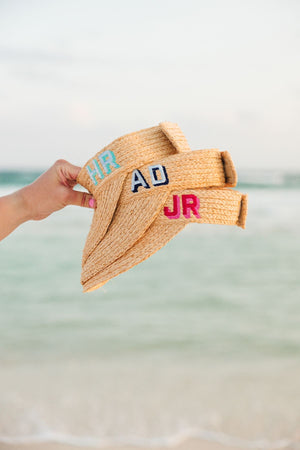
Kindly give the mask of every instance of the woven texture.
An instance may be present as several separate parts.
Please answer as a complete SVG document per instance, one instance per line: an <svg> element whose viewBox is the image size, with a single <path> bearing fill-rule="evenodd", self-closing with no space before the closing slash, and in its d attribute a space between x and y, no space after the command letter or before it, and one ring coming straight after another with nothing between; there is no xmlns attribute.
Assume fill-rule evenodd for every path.
<svg viewBox="0 0 300 450"><path fill-rule="evenodd" d="M156 166L165 167L169 183L146 189L141 186L136 192L132 192L131 186L132 182L132 173L129 173L124 183L117 208L114 215L112 223L107 232L95 249L84 262L82 277L83 284L90 277L101 271L128 250L145 232L155 219L170 193L174 190L180 189L214 187L226 187L226 176L221 152L214 150L199 150L170 156L162 160L156 162ZM148 186L151 186L151 177L147 165L139 168ZM228 160L230 155L226 155ZM92 246L88 244L89 249Z"/></svg>
<svg viewBox="0 0 300 450"><path fill-rule="evenodd" d="M162 122L156 127L149 128L123 136L105 147L87 162L80 172L77 181L91 192L98 201L83 253L81 282L85 292L98 288L112 278L146 259L162 247L190 222L202 223L236 225L244 228L247 214L247 196L227 188L236 186L237 176L230 154L226 151L222 153L216 149L191 151L186 139L178 125L170 122Z"/></svg>
<svg viewBox="0 0 300 450"><path fill-rule="evenodd" d="M169 196L159 214L147 231L123 256L117 259L110 265L87 280L83 284L84 292L88 292L100 287L112 278L126 271L145 260L165 245L189 223L200 223L230 225L235 225L245 228L245 222L247 210L247 196L242 194L237 191L229 189L198 189L196 190L187 190L174 192ZM164 206L172 208L173 195L182 196L183 194L194 195L198 197L200 201L200 219L192 215L188 219L183 216L175 220L169 220L164 214Z"/></svg>
<svg viewBox="0 0 300 450"><path fill-rule="evenodd" d="M93 157L89 159L80 172L77 178L78 183L83 186L94 195L97 200L98 206L94 213L92 224L83 253L83 263L97 246L105 234L114 214L126 175L135 168L176 153L191 151L178 125L167 122L165 126L163 123L158 126L145 129L118 138L98 152ZM115 156L115 163L110 166L111 173L106 173L99 160L105 152L109 152ZM95 164L99 166L103 175L103 179L96 173L94 181L88 172L95 169ZM177 137L180 137L180 142L177 141ZM173 142L177 142L174 147Z"/></svg>

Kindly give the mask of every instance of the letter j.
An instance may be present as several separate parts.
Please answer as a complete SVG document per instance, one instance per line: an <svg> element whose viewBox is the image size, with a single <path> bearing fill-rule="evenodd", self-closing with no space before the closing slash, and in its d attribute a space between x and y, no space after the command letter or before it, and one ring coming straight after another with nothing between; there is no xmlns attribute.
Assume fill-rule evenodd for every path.
<svg viewBox="0 0 300 450"><path fill-rule="evenodd" d="M169 211L171 210L167 207L164 207L164 215L170 219L178 219L180 216L180 199L178 195L173 195L173 211Z"/></svg>

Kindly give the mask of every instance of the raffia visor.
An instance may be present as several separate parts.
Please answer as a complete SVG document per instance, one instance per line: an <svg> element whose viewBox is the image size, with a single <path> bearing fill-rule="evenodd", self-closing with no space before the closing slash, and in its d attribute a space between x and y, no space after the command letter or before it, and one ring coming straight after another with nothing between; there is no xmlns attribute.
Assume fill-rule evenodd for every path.
<svg viewBox="0 0 300 450"><path fill-rule="evenodd" d="M132 169L173 154L187 152L191 151L184 135L178 125L170 122L164 122L157 126L145 129L125 135L115 140L98 152L93 157L89 159L80 172L77 178L78 183L85 187L96 198L98 206L94 213L92 224L88 235L83 253L82 263L84 263L87 258L104 236L111 221L121 192L124 181L128 173Z"/></svg>
<svg viewBox="0 0 300 450"><path fill-rule="evenodd" d="M244 195L237 191L230 189L212 189L201 189L173 191L168 197L164 205L160 210L158 215L154 221L143 235L127 252L107 266L101 271L86 279L83 283L83 288L84 292L89 292L100 287L112 278L126 271L145 260L161 248L176 235L189 223L200 223L230 225L236 225L240 227L245 228L247 212L247 195ZM198 213L182 214L178 217L173 217L168 213L175 210L174 205L184 198L184 196L191 198L197 198L199 202ZM85 272L87 276L89 272Z"/></svg>
<svg viewBox="0 0 300 450"><path fill-rule="evenodd" d="M229 153L216 150L198 150L179 154L171 155L150 165L145 165L130 172L124 180L117 207L114 213L112 221L105 235L98 242L95 248L83 262L83 267L81 280L83 284L89 279L99 273L127 252L145 233L156 218L171 192L177 190L232 186L236 183L236 173L232 162Z"/></svg>
<svg viewBox="0 0 300 450"><path fill-rule="evenodd" d="M80 172L77 178L78 182L94 195L97 201L97 207L94 213L92 222L83 252L82 261L82 266L102 240L113 218L126 177L135 169L166 157L173 155L186 153L191 151L186 138L177 124L170 122L162 122L158 126L149 128L120 137L104 148L93 157L89 159ZM219 174L222 179L222 185L235 186L236 182L236 173L228 152L217 152L214 159L207 158L207 164L213 163L211 169L207 168L206 171L211 170L211 180L215 171L215 164L217 163Z"/></svg>

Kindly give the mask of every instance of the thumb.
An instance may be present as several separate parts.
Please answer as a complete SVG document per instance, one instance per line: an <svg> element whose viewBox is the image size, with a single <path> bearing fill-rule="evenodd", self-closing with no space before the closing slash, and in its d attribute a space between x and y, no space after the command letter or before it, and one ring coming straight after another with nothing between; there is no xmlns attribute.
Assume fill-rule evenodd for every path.
<svg viewBox="0 0 300 450"><path fill-rule="evenodd" d="M69 205L73 205L85 207L95 209L96 207L96 201L94 197L92 195L85 192L82 192L74 190L70 190L69 195L68 203Z"/></svg>

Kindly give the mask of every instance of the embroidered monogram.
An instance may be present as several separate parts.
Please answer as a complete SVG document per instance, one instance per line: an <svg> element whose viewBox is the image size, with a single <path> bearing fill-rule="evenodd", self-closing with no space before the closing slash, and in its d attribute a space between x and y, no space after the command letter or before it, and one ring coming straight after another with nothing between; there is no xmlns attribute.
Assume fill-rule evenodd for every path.
<svg viewBox="0 0 300 450"><path fill-rule="evenodd" d="M103 179L107 175L111 174L111 166L117 169L121 166L116 162L116 158L114 152L109 150L107 150L98 155L98 161L96 158L92 159L93 169L89 165L85 166L91 180L93 181L94 185L98 185L98 181L96 177ZM99 161L101 163L103 170L104 168L105 176L99 164Z"/></svg>
<svg viewBox="0 0 300 450"><path fill-rule="evenodd" d="M137 192L139 187L142 186L147 189L151 188L150 187L140 170L136 169L135 169L132 174L132 178L131 187L132 192Z"/></svg>
<svg viewBox="0 0 300 450"><path fill-rule="evenodd" d="M153 186L157 186L170 184L169 183L169 181L166 169L166 167L159 164L156 165L150 166L149 165L149 170ZM159 178L158 175L158 171L159 173Z"/></svg>
<svg viewBox="0 0 300 450"><path fill-rule="evenodd" d="M245 226L247 211L247 197L235 190L227 189L236 185L237 177L234 165L228 152L215 149L191 150L180 128L175 124L164 122L159 125L122 136L98 152L88 160L76 179L97 199L97 207L94 212L92 223L83 253L81 282L85 293L98 288L114 277L143 261L161 248L190 223L204 223Z"/></svg>
<svg viewBox="0 0 300 450"><path fill-rule="evenodd" d="M157 186L165 185L169 184L169 181L167 173L166 167L160 164L149 166L148 168L150 175L152 184L154 187ZM150 187L140 170L136 169L132 172L131 190L133 193L137 192L139 187L141 186L147 189L151 188Z"/></svg>
<svg viewBox="0 0 300 450"><path fill-rule="evenodd" d="M181 196L182 200L182 210L183 216L187 219L191 218L191 211L196 218L200 218L199 210L200 206L200 200L196 195L192 194L184 194ZM173 195L173 212L168 207L164 207L164 214L167 218L172 219L177 219L181 216L180 203L180 197L177 195Z"/></svg>

